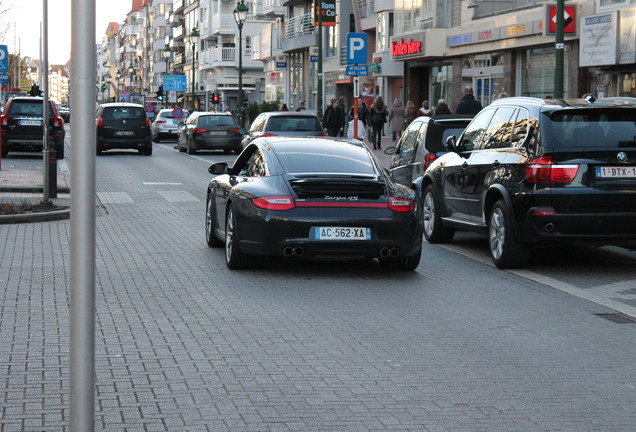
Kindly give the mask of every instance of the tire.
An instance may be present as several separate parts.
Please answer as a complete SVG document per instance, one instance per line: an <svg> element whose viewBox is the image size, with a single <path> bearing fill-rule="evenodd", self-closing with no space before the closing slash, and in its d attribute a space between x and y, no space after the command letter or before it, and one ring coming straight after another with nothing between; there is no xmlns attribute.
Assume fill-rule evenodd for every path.
<svg viewBox="0 0 636 432"><path fill-rule="evenodd" d="M8 149L8 145L2 145L0 142L1 150L0 155L2 158L6 158L6 155L7 157L9 151Z"/></svg>
<svg viewBox="0 0 636 432"><path fill-rule="evenodd" d="M214 202L211 197L209 192L206 201L206 241L209 247L220 247L224 245L224 242L216 237L215 232L216 211Z"/></svg>
<svg viewBox="0 0 636 432"><path fill-rule="evenodd" d="M512 212L506 205L504 200L500 199L494 205L489 218L489 224L488 229L489 235L488 240L491 257L493 262L498 268L505 269L519 268L526 265L529 255L530 249L529 245L519 241L514 237Z"/></svg>
<svg viewBox="0 0 636 432"><path fill-rule="evenodd" d="M187 145L187 154L192 155L193 155L197 152L191 147L189 139L186 143Z"/></svg>
<svg viewBox="0 0 636 432"><path fill-rule="evenodd" d="M153 135L152 141L155 143L159 143L160 141L159 137L157 136L159 135L155 135L154 137Z"/></svg>
<svg viewBox="0 0 636 432"><path fill-rule="evenodd" d="M421 248L418 253L412 256L402 257L379 258L379 263L381 268L385 270L394 271L411 271L415 270L418 266L420 262L421 256Z"/></svg>
<svg viewBox="0 0 636 432"><path fill-rule="evenodd" d="M440 213L439 197L435 193L432 185L429 185L425 188L422 206L423 208L423 215L424 235L427 241L434 244L439 243L448 243L453 239L455 231L454 229L443 226Z"/></svg>
<svg viewBox="0 0 636 432"><path fill-rule="evenodd" d="M236 237L237 227L235 214L232 205L230 204L227 209L226 213L225 232L225 248L226 264L228 268L233 270L238 269L244 269L249 267L250 261L249 257L241 251Z"/></svg>
<svg viewBox="0 0 636 432"><path fill-rule="evenodd" d="M97 156L101 156L103 153L102 149L98 147L96 150L96 154Z"/></svg>
<svg viewBox="0 0 636 432"><path fill-rule="evenodd" d="M140 149L139 152L146 156L151 156L153 152L152 142L151 144L150 142L149 146L143 149Z"/></svg>

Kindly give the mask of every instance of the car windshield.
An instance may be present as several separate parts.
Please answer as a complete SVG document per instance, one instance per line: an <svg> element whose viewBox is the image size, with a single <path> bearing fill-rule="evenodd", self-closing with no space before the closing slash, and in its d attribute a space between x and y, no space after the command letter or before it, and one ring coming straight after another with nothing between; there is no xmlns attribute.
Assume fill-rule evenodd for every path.
<svg viewBox="0 0 636 432"><path fill-rule="evenodd" d="M214 116L210 115L211 116L201 116L199 119L199 126L220 126L233 127L237 125L232 117L223 115L223 116L218 115Z"/></svg>
<svg viewBox="0 0 636 432"><path fill-rule="evenodd" d="M318 118L303 116L277 116L270 119L267 125L267 131L277 132L286 131L294 132L313 131L322 131L321 126L317 119Z"/></svg>
<svg viewBox="0 0 636 432"><path fill-rule="evenodd" d="M123 107L119 108L113 108L104 110L103 114L104 120L140 120L145 118L146 114L143 109L127 107Z"/></svg>
<svg viewBox="0 0 636 432"><path fill-rule="evenodd" d="M614 147L628 144L635 145L636 135L636 110L614 109L600 109L596 110L564 110L554 113L545 131L550 137L552 142L558 143L565 147L596 147L603 145Z"/></svg>

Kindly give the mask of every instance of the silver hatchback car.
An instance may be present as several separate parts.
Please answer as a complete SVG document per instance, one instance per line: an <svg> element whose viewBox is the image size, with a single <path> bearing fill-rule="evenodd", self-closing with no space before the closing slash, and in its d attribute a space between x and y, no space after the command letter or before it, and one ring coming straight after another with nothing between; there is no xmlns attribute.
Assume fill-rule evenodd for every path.
<svg viewBox="0 0 636 432"><path fill-rule="evenodd" d="M186 110L182 110L183 114L180 118L176 118L173 113L173 109L161 109L157 114L151 126L152 141L157 143L162 139L168 139L176 141L178 138L178 133L179 123L185 122L189 116L189 112Z"/></svg>

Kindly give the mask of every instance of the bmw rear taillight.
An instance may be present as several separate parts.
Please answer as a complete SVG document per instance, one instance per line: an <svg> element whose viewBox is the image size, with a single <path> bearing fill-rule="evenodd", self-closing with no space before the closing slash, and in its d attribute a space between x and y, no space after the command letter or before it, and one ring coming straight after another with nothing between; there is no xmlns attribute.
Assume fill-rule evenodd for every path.
<svg viewBox="0 0 636 432"><path fill-rule="evenodd" d="M104 122L104 118L103 117L99 117L97 123L97 127L102 127Z"/></svg>
<svg viewBox="0 0 636 432"><path fill-rule="evenodd" d="M415 211L416 205L415 201L410 199L404 198L397 198L389 197L389 209L398 212L411 212Z"/></svg>
<svg viewBox="0 0 636 432"><path fill-rule="evenodd" d="M145 125L146 127L150 127L151 125L150 119L147 116L145 120Z"/></svg>
<svg viewBox="0 0 636 432"><path fill-rule="evenodd" d="M240 134L240 128L236 127L235 128L231 128L230 127L229 132L238 134L239 132Z"/></svg>
<svg viewBox="0 0 636 432"><path fill-rule="evenodd" d="M155 120L155 123L159 124L163 124L167 123L167 121L162 119L157 119L159 120Z"/></svg>
<svg viewBox="0 0 636 432"><path fill-rule="evenodd" d="M251 200L254 205L259 208L269 210L287 210L291 209L295 207L295 202L291 196L276 196L272 197L267 197L255 198Z"/></svg>
<svg viewBox="0 0 636 432"><path fill-rule="evenodd" d="M549 156L543 156L528 163L525 168L525 174L528 182L537 184L542 183L567 183L573 181L578 173L579 165L575 164L565 164L563 165L553 164L552 156L548 155Z"/></svg>
<svg viewBox="0 0 636 432"><path fill-rule="evenodd" d="M208 131L204 128L194 128L192 131L193 134L202 134Z"/></svg>
<svg viewBox="0 0 636 432"><path fill-rule="evenodd" d="M424 171L430 166L433 161L437 159L437 157L435 153L427 153L424 158L424 164L423 169Z"/></svg>

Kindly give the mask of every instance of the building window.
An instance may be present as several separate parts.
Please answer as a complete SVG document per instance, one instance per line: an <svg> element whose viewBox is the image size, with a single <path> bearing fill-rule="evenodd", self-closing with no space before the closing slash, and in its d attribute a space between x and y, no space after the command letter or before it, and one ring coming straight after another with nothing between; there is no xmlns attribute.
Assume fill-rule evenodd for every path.
<svg viewBox="0 0 636 432"><path fill-rule="evenodd" d="M554 47L548 47L526 50L521 57L521 68L522 70L520 95L543 98L547 95L552 95L554 90L555 70L555 51ZM566 48L564 55L564 97L578 97L574 95L567 96L568 67L567 69L568 61L567 60L569 52Z"/></svg>
<svg viewBox="0 0 636 432"><path fill-rule="evenodd" d="M422 29L421 28L420 18L423 8L423 0L394 0L395 20L395 29L397 33L405 33Z"/></svg>
<svg viewBox="0 0 636 432"><path fill-rule="evenodd" d="M498 13L511 11L524 8L542 3L544 3L544 0L473 0L474 8L474 18L478 18L486 16L490 16Z"/></svg>
<svg viewBox="0 0 636 432"><path fill-rule="evenodd" d="M323 31L325 34L326 41L324 51L325 57L329 58L330 57L334 57L337 55L338 39L338 26L331 26L329 27L324 27Z"/></svg>

